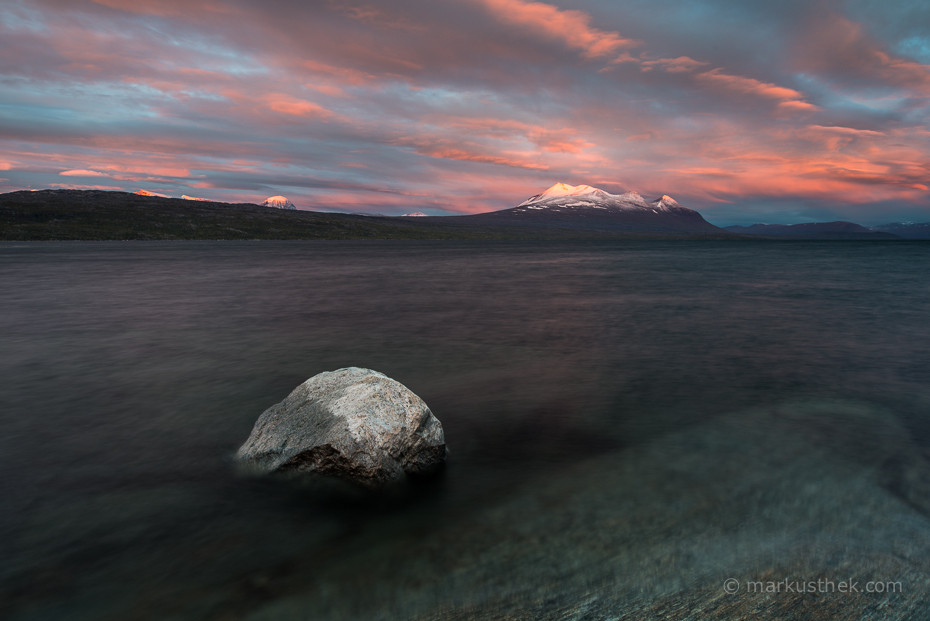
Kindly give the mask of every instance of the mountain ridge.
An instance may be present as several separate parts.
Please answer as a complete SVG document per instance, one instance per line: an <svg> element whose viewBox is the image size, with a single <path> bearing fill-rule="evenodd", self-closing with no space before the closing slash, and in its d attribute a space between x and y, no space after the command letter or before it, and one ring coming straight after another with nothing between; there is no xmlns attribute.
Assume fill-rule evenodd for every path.
<svg viewBox="0 0 930 621"><path fill-rule="evenodd" d="M674 234L727 234L724 230L709 223L696 211L683 207L667 194L650 202L634 191L616 195L588 185L573 186L563 183L557 183L541 193L533 196L512 208L467 216L446 216L437 218L458 220L499 225L643 233Z"/></svg>
<svg viewBox="0 0 930 621"><path fill-rule="evenodd" d="M759 223L748 226L732 225L721 228L732 233L746 235L780 236L798 238L843 239L900 239L900 236L890 232L873 230L858 224L846 221L831 221L833 222L805 223L786 225L764 224Z"/></svg>
<svg viewBox="0 0 930 621"><path fill-rule="evenodd" d="M303 210L288 210L249 203L228 203L157 197L119 191L93 190L48 189L32 191L17 191L0 194L0 241L207 240L310 240L314 239L479 240L591 240L708 238L704 235L634 232L612 229L578 229L542 226L512 226L500 221L471 220L467 217L395 217ZM722 231L718 238L731 237Z"/></svg>
<svg viewBox="0 0 930 621"><path fill-rule="evenodd" d="M573 186L559 182L541 193L533 196L519 204L516 208L531 208L538 209L554 206L574 207L579 206L592 206L600 208L614 207L627 210L648 209L666 209L674 207L681 207L672 197L665 195L653 201L649 202L638 193L634 191L616 195L588 185Z"/></svg>
<svg viewBox="0 0 930 621"><path fill-rule="evenodd" d="M894 222L870 227L870 230L880 232L888 233L896 235L905 239L930 239L930 222L924 222L920 223L912 222Z"/></svg>
<svg viewBox="0 0 930 621"><path fill-rule="evenodd" d="M751 227L719 228L707 222L698 212L683 207L667 194L650 202L634 192L614 195L592 187L562 184L553 191L535 195L513 208L466 216L392 216L284 209L247 203L238 204L159 197L152 193L93 190L55 190L19 191L0 194L0 240L235 239L681 239L899 240L898 235L865 228L853 223L807 223L794 235L757 234ZM914 227L914 238L930 232L930 223L893 223L885 226L900 230ZM804 233L816 224L825 224L842 230ZM763 230L784 225L760 225Z"/></svg>

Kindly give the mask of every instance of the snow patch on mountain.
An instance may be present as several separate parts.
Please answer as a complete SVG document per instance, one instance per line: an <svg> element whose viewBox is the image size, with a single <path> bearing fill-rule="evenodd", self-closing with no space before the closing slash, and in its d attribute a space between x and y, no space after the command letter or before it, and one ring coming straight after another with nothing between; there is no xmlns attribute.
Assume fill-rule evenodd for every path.
<svg viewBox="0 0 930 621"><path fill-rule="evenodd" d="M185 195L182 195L181 198L185 200L211 202L211 199L193 197Z"/></svg>
<svg viewBox="0 0 930 621"><path fill-rule="evenodd" d="M143 189L141 189L135 193L136 195L154 197L171 198L164 194L156 193L147 191Z"/></svg>
<svg viewBox="0 0 930 621"><path fill-rule="evenodd" d="M573 186L562 183L557 183L539 195L539 197L554 198L566 196L578 196L588 194L593 194L601 191L596 188L586 185Z"/></svg>
<svg viewBox="0 0 930 621"><path fill-rule="evenodd" d="M401 217L427 217L427 215L421 212L414 212L410 213L402 214Z"/></svg>
<svg viewBox="0 0 930 621"><path fill-rule="evenodd" d="M588 185L573 186L563 183L557 183L540 194L531 197L519 205L517 209L532 209L591 208L629 210L648 210L656 212L683 209L676 201L667 195L663 195L660 199L650 202L636 192L632 192L616 195Z"/></svg>
<svg viewBox="0 0 930 621"><path fill-rule="evenodd" d="M285 197L280 195L278 196L273 196L266 199L261 203L262 206L281 209L296 210L296 206Z"/></svg>
<svg viewBox="0 0 930 621"><path fill-rule="evenodd" d="M669 208L676 207L681 208L680 204L671 197L667 195L663 195L663 196L652 204L656 205Z"/></svg>

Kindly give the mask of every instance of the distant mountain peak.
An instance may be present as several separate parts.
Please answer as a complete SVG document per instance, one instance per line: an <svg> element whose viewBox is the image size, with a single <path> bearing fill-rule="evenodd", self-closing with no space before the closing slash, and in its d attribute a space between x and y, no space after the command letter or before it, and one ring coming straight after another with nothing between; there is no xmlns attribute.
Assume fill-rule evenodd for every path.
<svg viewBox="0 0 930 621"><path fill-rule="evenodd" d="M826 239L881 239L894 238L898 235L896 231L885 228L872 230L855 223L844 221L835 221L833 222L805 223L790 225L764 224L756 224L749 226L732 225L723 228L729 232L741 234L779 236L806 236L813 239L819 236Z"/></svg>
<svg viewBox="0 0 930 621"><path fill-rule="evenodd" d="M401 217L426 217L426 214L425 214L421 212L414 212L410 213L402 214Z"/></svg>
<svg viewBox="0 0 930 621"><path fill-rule="evenodd" d="M641 209L664 210L681 207L675 200L666 195L650 203L638 193L634 191L616 195L588 185L582 185L574 186L559 182L540 194L531 197L516 207L520 208L539 209L550 207L580 207L622 209L629 210Z"/></svg>
<svg viewBox="0 0 930 621"><path fill-rule="evenodd" d="M167 195L158 193L151 192L141 189L134 194L142 196L156 197L169 198Z"/></svg>
<svg viewBox="0 0 930 621"><path fill-rule="evenodd" d="M667 194L650 202L638 193L632 191L621 194L613 194L586 184L575 186L564 183L557 183L541 193L533 196L513 208L466 217L472 222L597 231L624 231L632 233L675 234L726 234L722 230L704 220L700 213L682 206Z"/></svg>
<svg viewBox="0 0 930 621"><path fill-rule="evenodd" d="M536 196L543 198L550 198L570 196L576 196L595 193L603 191L588 185L583 185L573 186L559 182L547 189L541 194Z"/></svg>
<svg viewBox="0 0 930 621"><path fill-rule="evenodd" d="M894 234L905 238L916 239L930 239L930 222L925 222L921 223L910 221L904 222L890 223L871 227L871 230Z"/></svg>
<svg viewBox="0 0 930 621"><path fill-rule="evenodd" d="M612 198L615 197L619 200L641 207L646 207L650 206L646 199L638 193L633 191L618 195L607 195Z"/></svg>
<svg viewBox="0 0 930 621"><path fill-rule="evenodd" d="M281 209L296 210L296 206L286 197L278 195L279 196L273 196L266 199L261 203L262 206Z"/></svg>

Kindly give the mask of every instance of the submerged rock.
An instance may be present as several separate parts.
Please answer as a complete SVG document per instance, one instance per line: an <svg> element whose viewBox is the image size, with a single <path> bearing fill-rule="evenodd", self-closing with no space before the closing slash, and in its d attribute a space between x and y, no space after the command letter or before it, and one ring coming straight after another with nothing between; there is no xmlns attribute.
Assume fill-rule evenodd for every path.
<svg viewBox="0 0 930 621"><path fill-rule="evenodd" d="M249 438L237 452L237 458L251 469L260 472L302 472L333 476L371 486L377 486L404 478L406 474L424 474L440 466L447 455L442 425L419 397L397 381L373 370L350 367L316 375L299 386L284 400L268 409L259 417Z"/></svg>

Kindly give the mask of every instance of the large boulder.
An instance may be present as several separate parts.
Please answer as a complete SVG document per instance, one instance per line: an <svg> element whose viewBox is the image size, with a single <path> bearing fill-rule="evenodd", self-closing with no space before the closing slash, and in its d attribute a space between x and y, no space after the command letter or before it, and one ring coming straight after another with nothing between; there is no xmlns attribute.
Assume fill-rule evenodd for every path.
<svg viewBox="0 0 930 621"><path fill-rule="evenodd" d="M265 411L258 419L250 436L237 453L238 460L255 472L302 472L333 476L371 486L377 486L404 478L406 474L424 474L440 466L445 458L446 450L442 426L423 401L399 382L373 370L351 367L316 375L299 386L284 400Z"/></svg>

